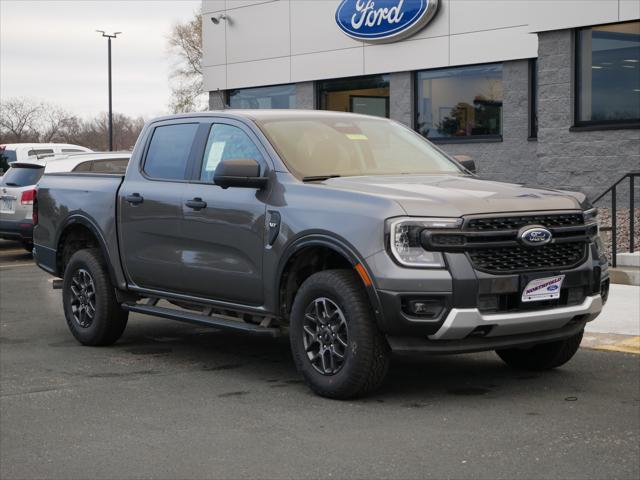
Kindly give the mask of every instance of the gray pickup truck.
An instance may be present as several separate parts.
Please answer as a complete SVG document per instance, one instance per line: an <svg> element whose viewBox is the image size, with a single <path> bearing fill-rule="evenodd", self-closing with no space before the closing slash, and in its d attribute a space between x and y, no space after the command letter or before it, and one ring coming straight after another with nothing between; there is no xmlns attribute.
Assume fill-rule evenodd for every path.
<svg viewBox="0 0 640 480"><path fill-rule="evenodd" d="M266 336L288 335L295 364L314 393L333 398L352 398L375 390L386 376L391 352L437 354L495 350L501 359L516 369L550 369L564 364L577 352L585 325L599 314L608 294L608 270L599 239L596 213L583 194L482 180L420 136L396 122L367 116L317 111L225 111L164 117L148 122L140 136L125 174L46 174L38 184L34 207L34 254L39 267L61 278L65 319L74 337L84 345L111 345L124 333L129 311Z"/></svg>

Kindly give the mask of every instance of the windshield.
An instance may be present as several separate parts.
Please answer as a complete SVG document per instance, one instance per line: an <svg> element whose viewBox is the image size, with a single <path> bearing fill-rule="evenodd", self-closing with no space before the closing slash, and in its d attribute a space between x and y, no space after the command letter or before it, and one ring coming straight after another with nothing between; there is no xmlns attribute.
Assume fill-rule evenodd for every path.
<svg viewBox="0 0 640 480"><path fill-rule="evenodd" d="M345 176L444 173L462 174L463 172L458 166L421 137L405 127L388 120L364 117L328 116L297 119L290 118L261 120L259 124L291 172L301 177Z"/></svg>
<svg viewBox="0 0 640 480"><path fill-rule="evenodd" d="M44 171L43 166L35 166L31 167L11 167L0 180L0 185L14 187L20 187L34 185L39 181Z"/></svg>

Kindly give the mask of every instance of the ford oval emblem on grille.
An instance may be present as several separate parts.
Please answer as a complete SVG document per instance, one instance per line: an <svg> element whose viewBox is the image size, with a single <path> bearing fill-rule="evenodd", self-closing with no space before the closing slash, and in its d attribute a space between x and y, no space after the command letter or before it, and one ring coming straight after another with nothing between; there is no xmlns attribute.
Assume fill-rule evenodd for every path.
<svg viewBox="0 0 640 480"><path fill-rule="evenodd" d="M531 246L541 246L547 244L552 240L552 236L551 232L547 229L543 227L535 226L528 226L521 229L518 236L521 242L526 245Z"/></svg>

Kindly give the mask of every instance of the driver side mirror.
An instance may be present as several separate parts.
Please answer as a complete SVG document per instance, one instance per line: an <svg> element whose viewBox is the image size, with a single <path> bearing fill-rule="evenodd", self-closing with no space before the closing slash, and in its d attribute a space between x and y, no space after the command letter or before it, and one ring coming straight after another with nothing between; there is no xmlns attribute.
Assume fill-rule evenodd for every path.
<svg viewBox="0 0 640 480"><path fill-rule="evenodd" d="M254 159L228 159L220 162L217 166L214 173L214 184L215 184L225 189L230 187L251 188L261 189L267 184L267 177L260 177L260 164Z"/></svg>
<svg viewBox="0 0 640 480"><path fill-rule="evenodd" d="M476 167L475 162L470 156L466 155L455 155L452 157L466 169L475 175L476 171Z"/></svg>

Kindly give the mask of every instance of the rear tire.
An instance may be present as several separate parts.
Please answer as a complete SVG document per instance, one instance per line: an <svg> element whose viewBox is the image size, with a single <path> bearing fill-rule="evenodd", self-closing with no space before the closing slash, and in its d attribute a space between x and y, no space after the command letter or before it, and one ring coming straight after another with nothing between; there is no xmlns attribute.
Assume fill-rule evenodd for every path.
<svg viewBox="0 0 640 480"><path fill-rule="evenodd" d="M556 368L568 362L575 354L578 350L583 336L584 329L577 334L565 340L537 345L528 349L513 349L497 350L496 352L501 359L508 365L513 368L524 370L547 370Z"/></svg>
<svg viewBox="0 0 640 480"><path fill-rule="evenodd" d="M383 381L388 370L390 351L385 338L378 329L366 294L359 279L352 270L327 270L311 275L300 287L293 303L290 321L290 339L292 352L297 369L301 372L308 386L318 395L336 399L347 399L365 395L377 389Z"/></svg>
<svg viewBox="0 0 640 480"><path fill-rule="evenodd" d="M117 341L122 334L126 326L128 318L128 312L122 309L116 299L114 288L112 284L103 258L99 249L88 249L76 252L71 258L65 270L63 285L63 304L67 324L74 337L83 345L93 346L110 345Z"/></svg>

